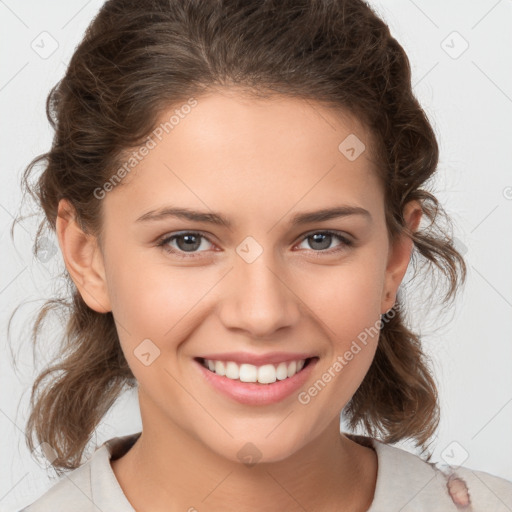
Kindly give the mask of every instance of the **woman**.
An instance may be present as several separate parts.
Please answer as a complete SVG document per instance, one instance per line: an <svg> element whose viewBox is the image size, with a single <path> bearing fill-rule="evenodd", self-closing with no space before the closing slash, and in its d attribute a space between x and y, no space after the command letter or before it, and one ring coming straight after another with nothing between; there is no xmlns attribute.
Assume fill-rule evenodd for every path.
<svg viewBox="0 0 512 512"><path fill-rule="evenodd" d="M41 443L58 472L73 470L26 510L207 511L355 510L376 512L405 510L508 510L512 482L466 468L441 467L390 445L411 438L425 452L439 422L438 392L418 335L406 326L399 288L413 255L429 263L426 278L438 267L450 285L441 302L451 301L467 271L462 257L440 230L419 228L422 217L435 227L441 207L425 186L436 170L439 152L434 132L413 94L408 57L384 24L363 1L132 1L110 0L103 6L74 53L64 79L49 93L48 114L57 132L51 150L31 163L46 162L36 191L48 224L57 234L72 292L63 357L35 380L28 426L30 450ZM81 458L96 426L123 390L137 385L143 432L108 440L83 464ZM339 432L342 410L353 429L362 425L369 436Z"/></svg>

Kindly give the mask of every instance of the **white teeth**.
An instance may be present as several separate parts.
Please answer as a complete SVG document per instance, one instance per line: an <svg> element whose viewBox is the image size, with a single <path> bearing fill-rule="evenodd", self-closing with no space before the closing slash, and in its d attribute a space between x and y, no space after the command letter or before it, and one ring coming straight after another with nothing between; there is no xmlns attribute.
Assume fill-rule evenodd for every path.
<svg viewBox="0 0 512 512"><path fill-rule="evenodd" d="M239 379L239 366L235 363L230 361L226 363L226 371L225 376L228 378L235 380Z"/></svg>
<svg viewBox="0 0 512 512"><path fill-rule="evenodd" d="M276 371L276 378L279 380L283 380L287 378L288 376L288 369L287 364L283 362L278 365Z"/></svg>
<svg viewBox="0 0 512 512"><path fill-rule="evenodd" d="M287 373L288 377L292 377L297 371L297 365L295 361L292 361L288 366Z"/></svg>
<svg viewBox="0 0 512 512"><path fill-rule="evenodd" d="M241 364L239 368L239 380L243 382L256 382L258 379L258 370L255 366L248 364Z"/></svg>
<svg viewBox="0 0 512 512"><path fill-rule="evenodd" d="M268 364L262 366L258 368L258 382L264 384L268 383L272 383L276 381L276 369L273 364Z"/></svg>
<svg viewBox="0 0 512 512"><path fill-rule="evenodd" d="M211 370L221 376L223 376L226 374L226 370L224 362L220 361L216 361L215 363L214 361L214 369Z"/></svg>
<svg viewBox="0 0 512 512"><path fill-rule="evenodd" d="M292 361L288 363L282 362L277 365L269 364L258 366L244 363L240 365L232 361L227 362L208 360L204 360L204 366L213 372L221 376L225 376L230 379L244 382L248 382L266 384L273 383L277 380L282 380L292 377L304 368L305 360Z"/></svg>

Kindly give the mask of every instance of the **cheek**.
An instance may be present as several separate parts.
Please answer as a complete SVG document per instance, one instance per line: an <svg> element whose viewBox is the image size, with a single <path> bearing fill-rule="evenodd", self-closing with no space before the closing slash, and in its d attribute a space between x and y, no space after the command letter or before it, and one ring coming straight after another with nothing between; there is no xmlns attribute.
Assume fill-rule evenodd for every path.
<svg viewBox="0 0 512 512"><path fill-rule="evenodd" d="M315 287L310 287L308 296L304 287L301 293L307 298L306 303L319 319L319 324L330 342L329 352L322 369L321 381L333 383L329 387L336 396L336 404L341 400L348 400L360 385L372 362L378 342L380 331L380 307L383 278L381 262L369 252L367 258L360 257L337 267L332 267L324 276L316 275ZM325 400L331 394L326 392Z"/></svg>
<svg viewBox="0 0 512 512"><path fill-rule="evenodd" d="M115 289L116 300L112 303L112 309L122 349L129 366L140 385L146 389L165 389L169 392L169 376L165 370L174 375L175 361L164 356L166 352L176 350L183 336L188 320L187 312L191 307L183 296L181 282L184 278L165 269L147 265L131 271L129 265L117 267L111 275L110 283Z"/></svg>
<svg viewBox="0 0 512 512"><path fill-rule="evenodd" d="M111 304L123 352L137 379L143 382L153 373L141 367L140 363L150 362L153 369L164 366L171 372L178 370L179 363L177 358L161 357L158 356L181 351L182 344L202 322L212 306L212 295L208 294L220 277L210 272L209 274L196 267L171 268L167 265L141 265L137 271L130 271L128 266L123 265L114 269L110 277L110 284L115 290L115 299Z"/></svg>
<svg viewBox="0 0 512 512"><path fill-rule="evenodd" d="M380 312L383 277L380 260L361 255L336 266L326 267L320 270L306 272L294 283L297 294L311 311L321 320L328 336L337 338L342 343L346 343L347 339L356 338L360 332L380 318Z"/></svg>
<svg viewBox="0 0 512 512"><path fill-rule="evenodd" d="M205 292L207 288L193 268L172 268L161 263L149 262L147 257L144 253L128 255L124 252L122 259L116 260L123 263L109 265L108 280L108 286L111 299L113 313L116 320L124 326L126 331L138 336L148 337L153 336L160 338L176 324L193 306Z"/></svg>

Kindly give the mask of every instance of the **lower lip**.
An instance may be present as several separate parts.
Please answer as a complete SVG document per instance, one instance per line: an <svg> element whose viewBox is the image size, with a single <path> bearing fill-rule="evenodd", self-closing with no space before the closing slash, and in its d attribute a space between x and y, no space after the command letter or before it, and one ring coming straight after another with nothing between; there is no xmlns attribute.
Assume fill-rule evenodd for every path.
<svg viewBox="0 0 512 512"><path fill-rule="evenodd" d="M303 369L292 377L269 384L247 383L221 376L211 371L205 367L199 361L194 360L195 365L197 366L208 383L225 395L242 404L255 405L266 405L276 403L288 397L298 390L305 382L308 378L317 362L319 358L313 358Z"/></svg>

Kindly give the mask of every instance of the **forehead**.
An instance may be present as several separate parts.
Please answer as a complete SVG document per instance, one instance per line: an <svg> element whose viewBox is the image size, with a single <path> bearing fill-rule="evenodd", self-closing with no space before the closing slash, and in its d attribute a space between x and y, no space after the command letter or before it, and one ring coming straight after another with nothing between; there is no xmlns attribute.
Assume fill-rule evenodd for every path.
<svg viewBox="0 0 512 512"><path fill-rule="evenodd" d="M380 190L374 167L371 133L353 116L346 112L334 110L309 100L278 96L262 99L231 91L221 91L198 97L194 103L177 104L161 112L151 136L151 148L123 179L122 186L107 197L109 202L121 201L132 206L127 213L133 218L143 210L170 203L206 209L224 210L230 206L241 212L244 208L254 212L263 207L281 216L298 203L305 209L320 202L341 204L344 198L353 203L371 205L379 202Z"/></svg>

